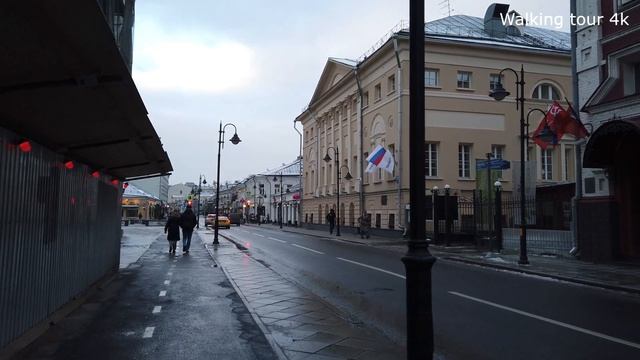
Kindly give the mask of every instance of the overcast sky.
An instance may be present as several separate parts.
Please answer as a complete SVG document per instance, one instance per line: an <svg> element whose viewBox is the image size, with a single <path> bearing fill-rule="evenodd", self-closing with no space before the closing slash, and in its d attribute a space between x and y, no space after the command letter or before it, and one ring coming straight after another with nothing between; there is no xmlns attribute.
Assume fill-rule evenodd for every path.
<svg viewBox="0 0 640 360"><path fill-rule="evenodd" d="M299 151L299 136L293 128L293 120L308 103L328 57L357 58L400 21L409 19L409 0L235 0L137 0L136 7L133 77L143 98L151 120L173 164L174 172L170 179L171 184L189 181L198 182L198 174L204 174L211 184L215 180L218 130L219 122L236 124L242 142L235 147L227 141L222 151L221 182L237 180L295 160ZM569 0L512 0L510 8L521 13L568 16ZM482 17L491 0L450 0L453 13ZM447 12L439 0L426 0L426 21L446 16ZM227 127L226 140L233 136L233 127ZM564 31L569 31L565 20Z"/></svg>

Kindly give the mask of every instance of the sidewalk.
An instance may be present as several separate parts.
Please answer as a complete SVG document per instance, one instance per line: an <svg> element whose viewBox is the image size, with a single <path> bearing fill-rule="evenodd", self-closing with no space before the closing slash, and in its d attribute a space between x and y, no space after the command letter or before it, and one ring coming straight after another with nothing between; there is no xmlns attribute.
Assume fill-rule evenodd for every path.
<svg viewBox="0 0 640 360"><path fill-rule="evenodd" d="M531 275L551 278L563 281L606 289L640 295L640 264L636 265L616 263L606 264L596 264L565 257L561 257L529 255L529 265L518 265L519 254L508 254L492 253L485 250L479 250L472 246L455 246L447 247L439 245L432 245L428 248L434 256L442 259ZM315 236L328 239L384 248L403 253L407 251L407 239L372 236L368 239L361 239L359 235L349 232L342 232L341 236L330 235L327 231L316 230L294 227L283 227L282 231ZM265 224L261 225L273 229L278 229L278 225ZM258 227L254 223L247 226Z"/></svg>
<svg viewBox="0 0 640 360"><path fill-rule="evenodd" d="M168 255L168 243L161 227L144 227L148 232L141 236L140 230L125 229L125 233L134 244L156 236L150 246L138 260L116 274L113 280L85 301L82 305L61 321L50 326L46 333L14 357L33 360L58 359L211 359L274 360L278 358L259 327L253 320L244 304L223 272L212 259L196 232L193 237L190 254Z"/></svg>
<svg viewBox="0 0 640 360"><path fill-rule="evenodd" d="M315 295L283 277L242 251L242 241L224 231L220 231L220 245L214 246L209 240L206 245L212 256L221 266L249 309L253 317L262 329L268 339L276 348L281 350L284 358L292 360L304 359L313 360L357 359L370 360L406 359L405 350L374 330L367 327L347 314L341 312ZM201 229L200 233L210 239L214 236L212 231Z"/></svg>

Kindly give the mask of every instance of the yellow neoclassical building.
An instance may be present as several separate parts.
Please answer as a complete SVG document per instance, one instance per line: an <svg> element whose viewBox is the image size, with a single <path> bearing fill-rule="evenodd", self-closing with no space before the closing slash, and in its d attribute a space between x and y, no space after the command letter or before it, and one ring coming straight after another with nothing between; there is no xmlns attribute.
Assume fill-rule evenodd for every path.
<svg viewBox="0 0 640 360"><path fill-rule="evenodd" d="M476 186L476 159L486 159L487 154L510 161L520 161L520 113L516 108L516 78L509 70L503 73L502 84L512 94L499 103L488 96L502 69L509 67L519 71L522 65L525 71L525 109L534 108L546 109L554 99L571 98L570 47L569 34L540 28L504 26L488 13L485 19L462 15L454 15L425 24L425 68L424 73L426 106L425 189L449 185L453 194L469 197ZM303 184L302 219L309 224L324 224L327 212L336 206L336 193L340 190L340 222L346 226L355 226L360 213L364 211L371 214L373 228L398 230L404 227L409 200L409 125L409 48L408 29L401 26L384 38L381 44L356 61L329 57L307 108L295 119L303 124ZM563 139L560 144L545 151L529 143L528 159L535 162L536 174L527 175L527 181L534 180L539 185L574 182L574 156L571 139ZM376 145L382 145L394 154L395 166L393 174L378 170L369 174L365 172L366 158ZM513 189L512 170L503 170L502 179L505 192ZM337 188L335 150L338 149L341 174L341 189ZM534 131L542 116L535 113L530 118L530 133ZM344 179L348 170L353 179ZM332 161L322 161L328 153Z"/></svg>

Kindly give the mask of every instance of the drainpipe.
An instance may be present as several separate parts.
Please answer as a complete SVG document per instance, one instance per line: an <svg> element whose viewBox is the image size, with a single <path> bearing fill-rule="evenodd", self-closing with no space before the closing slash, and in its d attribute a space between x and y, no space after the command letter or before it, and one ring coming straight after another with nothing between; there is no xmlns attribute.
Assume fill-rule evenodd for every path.
<svg viewBox="0 0 640 360"><path fill-rule="evenodd" d="M302 181L303 173L303 165L302 161L303 157L302 148L302 140L303 140L301 131L295 126L297 125L296 120L294 120L294 128L296 132L298 132L300 140L299 141L300 144L299 149L299 154L298 159L300 168L299 181L299 188L300 194L298 210L298 218L297 224L300 225L302 224L303 214L303 210L302 206L303 202L303 185Z"/></svg>
<svg viewBox="0 0 640 360"><path fill-rule="evenodd" d="M363 93L360 80L358 71L359 67L359 63L354 70L358 92L359 102L358 113L360 138L359 157L360 188L359 195L360 215L365 214L365 203L363 182L364 174L363 143L364 139L363 130Z"/></svg>
<svg viewBox="0 0 640 360"><path fill-rule="evenodd" d="M579 251L579 236L578 219L579 215L578 210L578 203L582 196L582 146L585 141L581 140L575 143L575 167L576 171L575 176L575 196L572 202L573 247L570 252L571 255L577 255ZM580 105L579 102L579 87L577 73L577 28L575 24L571 24L571 62L572 82L573 106L579 118ZM576 0L570 0L570 13L576 15Z"/></svg>
<svg viewBox="0 0 640 360"><path fill-rule="evenodd" d="M396 179L397 185L397 191L398 223L403 225L402 218L403 220L402 197L402 71L398 45L398 38L395 34L393 39L394 43L394 50L397 63L396 78L397 104L398 104L397 111L397 126L398 132L397 141L398 157L397 165L398 171L398 175Z"/></svg>

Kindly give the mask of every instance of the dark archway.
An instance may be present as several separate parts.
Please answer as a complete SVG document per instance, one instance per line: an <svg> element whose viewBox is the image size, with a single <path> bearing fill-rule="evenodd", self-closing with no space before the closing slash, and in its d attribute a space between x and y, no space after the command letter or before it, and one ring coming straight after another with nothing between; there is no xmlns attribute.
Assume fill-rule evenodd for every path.
<svg viewBox="0 0 640 360"><path fill-rule="evenodd" d="M640 153L640 119L631 120L614 120L606 123L593 133L586 147L583 160L583 166L589 168L603 168L608 172L613 194L610 198L613 203L609 215L600 221L610 220L614 229L611 233L611 246L612 256L616 258L640 259L640 185L640 162L637 157Z"/></svg>

